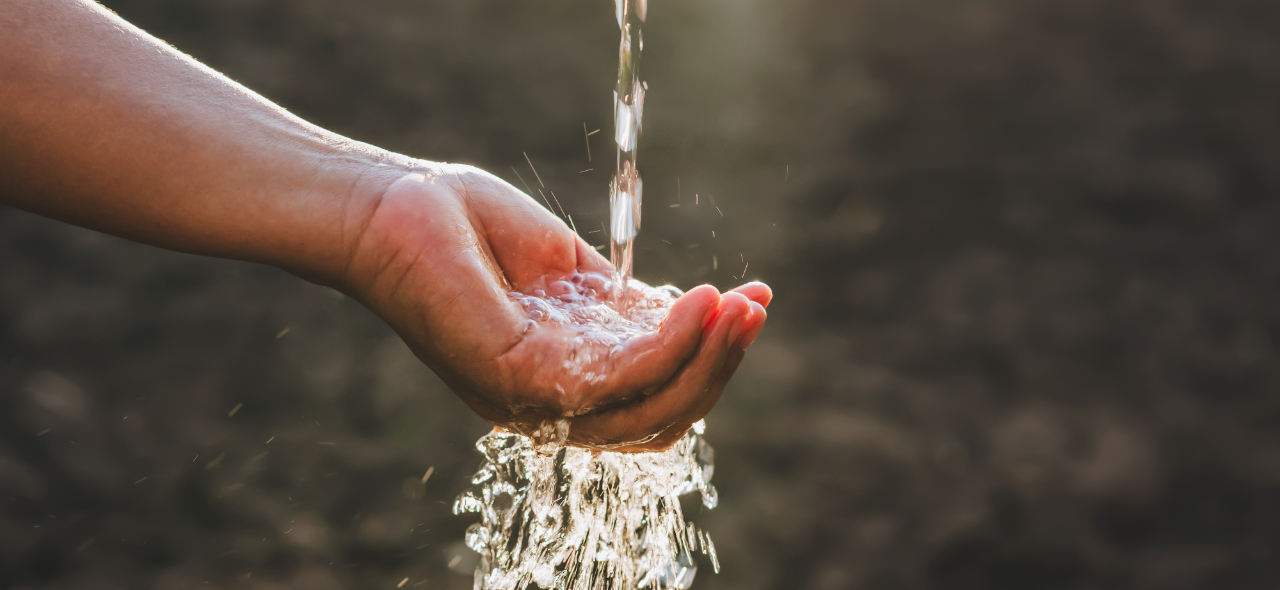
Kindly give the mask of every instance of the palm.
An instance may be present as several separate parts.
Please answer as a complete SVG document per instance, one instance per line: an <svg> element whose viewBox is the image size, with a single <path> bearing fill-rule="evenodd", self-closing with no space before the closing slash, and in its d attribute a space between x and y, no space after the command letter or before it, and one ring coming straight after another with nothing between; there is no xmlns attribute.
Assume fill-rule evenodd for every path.
<svg viewBox="0 0 1280 590"><path fill-rule="evenodd" d="M670 446L693 423L709 411L763 322L771 293L766 286L754 282L722 296L712 286L697 287L678 300L657 332L625 341L621 353L610 355L595 350L591 379L567 372L564 361L580 353L571 330L543 323L530 330L524 310L507 296L508 291L526 291L545 277L561 278L577 272L609 271L609 263L532 199L493 176L465 167L441 167L431 176L407 177L388 190L363 232L352 258L353 292L389 321L421 359L438 373L471 408L494 424L530 434L550 420L571 417L570 444L627 446L628 451Z"/></svg>

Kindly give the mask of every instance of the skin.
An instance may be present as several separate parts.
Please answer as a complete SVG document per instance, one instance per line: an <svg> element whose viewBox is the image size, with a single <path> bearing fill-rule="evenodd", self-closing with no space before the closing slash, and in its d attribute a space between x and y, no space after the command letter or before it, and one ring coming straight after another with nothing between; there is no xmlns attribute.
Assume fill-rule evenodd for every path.
<svg viewBox="0 0 1280 590"><path fill-rule="evenodd" d="M347 139L309 124L125 22L93 2L70 0L0 0L0 202L45 216L171 250L270 264L352 296L388 322L422 361L440 375L469 407L496 426L531 434L547 419L570 418L569 444L646 451L667 448L710 411L764 323L771 292L763 283L750 283L723 294L707 284L691 290L677 301L657 332L629 340L607 363L604 380L562 393L558 368L571 352L570 333L554 329L527 330L525 311L505 295L581 271L609 271L610 263L533 199L496 177L473 167L416 160Z"/></svg>

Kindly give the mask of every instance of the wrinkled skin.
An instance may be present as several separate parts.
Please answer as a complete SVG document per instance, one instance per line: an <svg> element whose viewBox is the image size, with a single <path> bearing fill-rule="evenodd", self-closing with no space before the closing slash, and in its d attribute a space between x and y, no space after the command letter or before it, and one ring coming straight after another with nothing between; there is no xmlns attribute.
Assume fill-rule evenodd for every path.
<svg viewBox="0 0 1280 590"><path fill-rule="evenodd" d="M631 451L666 449L712 408L765 321L771 290L762 283L749 283L723 294L707 284L693 289L677 300L657 332L627 340L620 352L602 359L596 380L575 380L564 374L576 332L545 323L530 329L526 310L506 295L508 291L529 292L534 286L582 272L608 272L612 266L561 221L529 197L494 176L467 166L430 165L393 183L371 208L349 260L347 290L390 322L422 361L434 369L473 410L495 425L531 435L544 421L570 418L569 445L606 446Z"/></svg>

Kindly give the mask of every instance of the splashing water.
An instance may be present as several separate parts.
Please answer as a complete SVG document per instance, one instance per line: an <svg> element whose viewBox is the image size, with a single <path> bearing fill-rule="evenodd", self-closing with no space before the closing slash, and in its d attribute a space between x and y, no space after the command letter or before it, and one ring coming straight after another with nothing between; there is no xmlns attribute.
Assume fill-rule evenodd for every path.
<svg viewBox="0 0 1280 590"><path fill-rule="evenodd" d="M711 483L713 451L702 439L701 421L670 450L659 453L628 454L568 447L544 455L528 437L494 431L476 444L485 460L472 480L475 488L461 495L454 504L455 513L478 512L482 519L467 530L466 543L482 556L474 578L476 589L522 589L533 583L542 588L559 590L688 589L697 570L691 555L697 549L709 556L716 571L720 568L710 536L684 520L678 496L700 491L703 505L714 509L718 497Z"/></svg>
<svg viewBox="0 0 1280 590"><path fill-rule="evenodd" d="M710 536L685 520L678 497L698 491L704 507L715 508L719 497L712 483L714 451L703 439L702 421L667 451L634 454L564 446L571 424L566 420L545 423L531 436L495 430L476 443L485 460L472 480L474 487L457 498L454 513L477 512L482 520L468 528L466 543L482 557L474 578L476 590L521 590L533 583L545 589L574 590L689 589L697 570L692 555L695 550L707 555L718 573L719 563ZM632 279L625 290L632 304L623 316L612 303L615 289L605 274L579 273L526 294L513 292L507 295L522 305L533 323L574 333L583 351L565 366L566 384L592 374L596 364L627 339L655 331L681 292L670 286L654 288Z"/></svg>
<svg viewBox="0 0 1280 590"><path fill-rule="evenodd" d="M482 557L475 573L475 590L522 590L532 584L548 590L688 590L697 571L692 555L697 550L708 556L716 573L720 565L710 536L683 517L679 497L698 491L705 508L715 508L719 497L712 483L714 451L703 439L704 424L700 421L667 451L632 454L564 446L571 426L567 419L544 423L531 437L495 429L476 443L484 458L470 489L456 498L454 513L477 512L481 520L468 528L465 542ZM597 364L620 350L625 340L655 331L681 292L672 286L653 288L631 278L634 243L640 228L642 182L635 165L645 89L637 76L647 0L615 0L621 35L615 103L617 166L610 197L612 277L583 273L508 297L521 304L533 324L568 331L578 351L564 366L569 392L575 381L598 379Z"/></svg>

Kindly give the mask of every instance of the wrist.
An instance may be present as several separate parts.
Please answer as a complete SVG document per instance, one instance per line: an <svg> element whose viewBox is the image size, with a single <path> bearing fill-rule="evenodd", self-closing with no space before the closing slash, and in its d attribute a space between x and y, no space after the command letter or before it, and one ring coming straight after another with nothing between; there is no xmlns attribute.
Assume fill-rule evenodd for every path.
<svg viewBox="0 0 1280 590"><path fill-rule="evenodd" d="M345 190L332 237L327 241L332 245L322 276L308 279L334 288L363 302L381 314L385 303L377 294L387 290L377 287L393 275L403 272L405 267L415 264L419 255L410 254L421 249L428 220L441 214L444 209L455 209L459 203L453 179L457 166L407 158L392 153L377 162L362 167ZM414 204L409 211L405 209L406 194L412 195ZM396 201L395 205L388 207L388 201Z"/></svg>
<svg viewBox="0 0 1280 590"><path fill-rule="evenodd" d="M304 235L294 242L299 245L276 265L311 282L334 288L350 295L355 295L356 251L387 190L400 179L419 170L430 167L431 163L410 158L360 144L355 148L336 155L328 155L317 167L313 182L298 204L300 218L312 220L304 225Z"/></svg>

